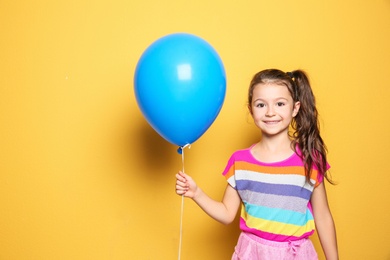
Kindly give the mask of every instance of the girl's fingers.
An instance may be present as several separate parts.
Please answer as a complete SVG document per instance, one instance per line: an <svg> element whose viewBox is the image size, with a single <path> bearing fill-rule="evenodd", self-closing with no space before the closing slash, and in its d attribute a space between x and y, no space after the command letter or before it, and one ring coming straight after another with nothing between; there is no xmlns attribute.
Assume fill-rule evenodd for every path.
<svg viewBox="0 0 390 260"><path fill-rule="evenodd" d="M186 182L186 178L183 176L179 174L176 174L176 179L182 181L182 182Z"/></svg>
<svg viewBox="0 0 390 260"><path fill-rule="evenodd" d="M187 189L187 186L185 185L180 184L176 184L176 189L185 190Z"/></svg>
<svg viewBox="0 0 390 260"><path fill-rule="evenodd" d="M182 178L187 179L189 176L183 172L181 171L180 170L178 174L182 177Z"/></svg>
<svg viewBox="0 0 390 260"><path fill-rule="evenodd" d="M188 181L187 178L186 174L181 171L179 171L176 175L176 193L179 195L185 195L189 189Z"/></svg>
<svg viewBox="0 0 390 260"><path fill-rule="evenodd" d="M176 190L178 191L182 191L186 192L190 189L186 186L176 185Z"/></svg>
<svg viewBox="0 0 390 260"><path fill-rule="evenodd" d="M188 186L186 181L176 180L176 184L179 185L183 187L187 187Z"/></svg>
<svg viewBox="0 0 390 260"><path fill-rule="evenodd" d="M176 193L180 195L186 194L185 193L189 190L187 189L183 188L179 186L176 186Z"/></svg>

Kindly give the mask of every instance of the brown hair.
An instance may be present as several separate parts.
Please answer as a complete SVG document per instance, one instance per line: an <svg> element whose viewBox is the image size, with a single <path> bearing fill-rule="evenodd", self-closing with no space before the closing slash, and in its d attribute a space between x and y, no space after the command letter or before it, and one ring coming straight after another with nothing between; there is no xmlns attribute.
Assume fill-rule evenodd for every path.
<svg viewBox="0 0 390 260"><path fill-rule="evenodd" d="M285 73L285 72L275 69L266 69L255 74L250 84L248 94L248 100L249 106L252 102L253 89L258 84L272 83L286 86L292 97L294 102L300 102L300 109L298 113L293 119L291 125L294 131L291 135L293 148L302 159L304 163L306 178L307 182L311 183L310 180L312 168L314 166L318 169L319 173L326 178L329 182L333 184L332 180L327 176L327 148L320 134L319 128L318 113L315 98L308 78L305 72L301 70L297 70ZM297 145L302 153L298 153L296 149Z"/></svg>

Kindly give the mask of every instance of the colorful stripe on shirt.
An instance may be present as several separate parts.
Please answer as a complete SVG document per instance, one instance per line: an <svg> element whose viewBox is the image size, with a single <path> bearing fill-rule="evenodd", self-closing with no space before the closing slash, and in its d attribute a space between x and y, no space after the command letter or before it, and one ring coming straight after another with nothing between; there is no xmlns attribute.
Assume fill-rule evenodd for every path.
<svg viewBox="0 0 390 260"><path fill-rule="evenodd" d="M295 154L283 162L270 164L262 163L254 159L249 149L237 151L230 159L223 174L225 175L229 184L237 190L243 202L241 214L240 226L243 231L250 232L263 238L276 241L298 240L310 236L314 231L315 227L313 215L311 211L310 198L315 187L319 185L317 169L313 169L312 174L311 184L306 182L305 171L302 161L299 156Z"/></svg>

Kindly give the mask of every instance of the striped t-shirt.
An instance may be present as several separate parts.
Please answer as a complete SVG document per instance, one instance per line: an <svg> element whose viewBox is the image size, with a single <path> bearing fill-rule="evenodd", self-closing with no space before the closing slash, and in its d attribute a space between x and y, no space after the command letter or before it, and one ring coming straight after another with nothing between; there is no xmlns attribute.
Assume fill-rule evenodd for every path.
<svg viewBox="0 0 390 260"><path fill-rule="evenodd" d="M311 178L312 185L308 184L306 180L304 166L300 157L295 153L288 158L280 162L272 163L263 163L255 159L251 153L249 148L237 151L231 156L223 173L230 185L237 190L242 201L240 221L240 229L245 232L249 232L262 238L274 241L293 241L306 238L313 234L315 229L315 225L310 200L314 188L318 186L323 180L322 175L319 175L317 170L313 167Z"/></svg>

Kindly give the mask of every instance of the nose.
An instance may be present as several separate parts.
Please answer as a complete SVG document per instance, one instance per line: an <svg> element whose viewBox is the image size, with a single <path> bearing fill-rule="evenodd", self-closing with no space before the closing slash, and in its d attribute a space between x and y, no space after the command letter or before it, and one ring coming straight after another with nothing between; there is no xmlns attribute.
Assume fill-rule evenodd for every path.
<svg viewBox="0 0 390 260"><path fill-rule="evenodd" d="M273 107L272 106L268 106L267 108L266 115L267 117L271 117L275 115L275 112Z"/></svg>

